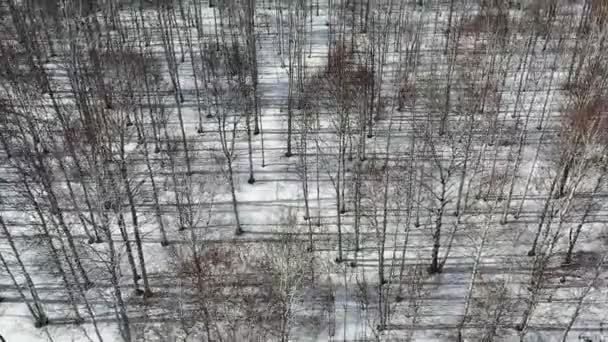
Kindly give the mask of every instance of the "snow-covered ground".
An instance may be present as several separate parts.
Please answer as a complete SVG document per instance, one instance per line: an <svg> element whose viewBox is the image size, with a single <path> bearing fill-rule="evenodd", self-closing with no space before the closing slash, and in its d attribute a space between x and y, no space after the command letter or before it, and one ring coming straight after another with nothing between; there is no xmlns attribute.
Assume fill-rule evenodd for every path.
<svg viewBox="0 0 608 342"><path fill-rule="evenodd" d="M382 187L372 181L372 171L364 175L366 210L361 216L360 250L355 250L354 180L358 157L346 161L346 212L340 215L344 262L336 263L339 236L337 229L335 170L339 158L333 113L321 114L320 131L308 142L310 222L305 218L298 125L294 124L294 156L285 157L289 84L286 51L280 54L278 21L273 2L257 0L257 54L261 134L252 136L254 184L248 184L249 166L247 138L243 117L239 124L234 160L236 195L243 235L234 236L235 221L229 184L217 161L221 153L216 117L203 117L203 133L198 135L199 115L190 54L181 62L176 47L181 90L184 95L181 111L190 149L198 219L193 229L203 246L226 245L239 252L239 261L264 253L268 245L281 240L283 233L297 235L298 244L308 244L309 228L313 231L315 284L334 288L327 315L316 289L306 289L295 304L291 341L357 341L368 340L455 341L467 297L473 297L464 331L467 341L482 341L479 333L501 306L505 309L495 341L519 341L517 326L530 299L530 279L537 258L528 255L555 174L554 155L559 146L560 111L565 105L565 91L560 87L567 75L568 52L562 52L555 75L550 75L558 39L552 38L546 51L542 50L544 39L539 38L530 57L523 57L529 36L515 32L507 49L513 60L502 57L494 63L508 75L500 87L501 103L493 129L491 115L469 115L480 123L474 130L468 172L463 178L464 191L471 194L458 217L453 216L468 128L459 108L451 111L447 137L435 137L433 149L421 142L422 125L431 114L431 104L445 93L437 78L445 78L449 55L442 54L449 5L419 7L408 3L402 49L412 44L419 17L426 23L421 31L417 77L419 101L402 112L390 107L374 124L374 135L367 140L367 157L361 167L381 174L386 152L391 156L391 190L384 256L391 313L384 331L379 331L378 297L378 226L382 226L382 195ZM162 154L152 154L170 248L159 245L162 238L154 213L151 190L141 148L133 131L130 143L126 146L141 199L139 212L142 247L153 296L145 300L133 294L128 262L115 217L111 223L121 262L121 283L135 337L148 341L191 341L179 330L180 320L166 312L177 311L182 285L176 277L175 252L190 245L191 230L180 231L169 169ZM87 314L84 323L75 326L60 280L39 246L27 237L36 231L27 227L37 220L35 214L7 204L1 211L17 241L52 324L37 330L10 279L0 272L0 335L8 341L98 341L97 335ZM558 217L568 200L568 195L550 204L555 213L541 237L541 247L551 232L564 228L550 259L525 341L559 341L593 275L594 259L577 267L559 267L568 243L568 229L580 222L586 197L590 193L597 175L594 170L584 177L563 225ZM87 291L103 341L120 341L110 278L100 267L108 260L105 243L88 245L75 215L69 214L70 223L88 260L95 286ZM404 194L408 184L436 192L439 184L437 158L445 165L452 153L457 156L450 180L439 256L448 254L442 273L428 275L437 208L434 192L418 197ZM603 341L608 314L606 276L603 271L585 300L567 341L579 341L584 335L594 341ZM307 22L305 57L307 76L322 74L326 64L331 16L325 0ZM454 86L452 104L468 113L464 89L467 76L487 71L493 52L470 35L460 39L458 86ZM592 195L595 205L576 247L577 255L603 256L607 241L602 190ZM384 69L383 94L388 104L393 101L400 54L393 51L395 35L391 32L385 39L390 51ZM165 101L170 116L168 124L176 140L182 139L172 94ZM214 9L202 5L203 30L213 42ZM357 32L351 40L363 51L371 42L370 34ZM155 34L150 49L165 62L159 34ZM389 18L381 2L372 5L373 18ZM512 179L514 183L507 222L501 222ZM410 200L419 204L410 221L403 216ZM288 214L296 214L297 231L288 230ZM157 26L155 10L146 10L148 25ZM513 9L510 13L515 26L523 11ZM178 15L181 39L187 35L185 25ZM283 4L283 20L288 20L289 0ZM133 17L126 8L120 14L126 23ZM393 290L403 286L400 300L395 299ZM498 136L496 144L487 144L489 134ZM164 83L171 84L169 73L163 68ZM1 245L3 255L11 256L9 246ZM495 287L505 284L503 298ZM51 61L47 68L62 70ZM11 170L8 166L3 171L9 180ZM543 115L543 128L535 127ZM484 227L490 226L488 236L483 235ZM393 141L386 151L388 135ZM416 149L409 148L416 136ZM517 120L510 114L518 110ZM468 292L473 282L476 291Z"/></svg>

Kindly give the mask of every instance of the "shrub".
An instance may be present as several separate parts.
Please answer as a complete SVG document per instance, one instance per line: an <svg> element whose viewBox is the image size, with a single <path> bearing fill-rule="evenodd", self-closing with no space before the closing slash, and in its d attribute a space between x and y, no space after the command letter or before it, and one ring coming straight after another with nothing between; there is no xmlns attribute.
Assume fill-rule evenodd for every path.
<svg viewBox="0 0 608 342"><path fill-rule="evenodd" d="M576 103L573 110L568 111L566 115L566 128L572 133L588 137L596 135L602 139L608 138L608 98L597 95L590 99L582 103Z"/></svg>

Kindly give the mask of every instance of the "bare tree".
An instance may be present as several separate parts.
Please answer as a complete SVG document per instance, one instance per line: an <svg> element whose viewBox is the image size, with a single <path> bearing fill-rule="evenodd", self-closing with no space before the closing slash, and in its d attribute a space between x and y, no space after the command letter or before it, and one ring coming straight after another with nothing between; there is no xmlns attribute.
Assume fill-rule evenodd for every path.
<svg viewBox="0 0 608 342"><path fill-rule="evenodd" d="M8 262L4 256L0 253L0 259L5 269L11 278L19 293L23 300L26 304L35 321L35 326L39 328L45 326L49 323L45 308L42 306L42 302L35 285L22 259L11 234L2 216L0 216L0 227L5 240L10 246L17 264L21 272L21 275L25 280L27 288L30 293L33 304L29 304L29 300L26 299L25 296L17 279L9 266Z"/></svg>

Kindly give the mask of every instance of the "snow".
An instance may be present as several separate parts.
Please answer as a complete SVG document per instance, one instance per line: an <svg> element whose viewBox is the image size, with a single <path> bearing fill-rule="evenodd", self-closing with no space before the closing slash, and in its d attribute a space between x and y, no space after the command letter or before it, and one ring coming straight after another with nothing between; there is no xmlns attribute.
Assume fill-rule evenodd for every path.
<svg viewBox="0 0 608 342"><path fill-rule="evenodd" d="M323 169L319 195L311 175L310 207L313 216L321 216L322 227L313 226L315 239L318 243L319 270L335 285L335 327L317 326L310 330L294 327L293 341L331 341L369 339L378 334L384 340L398 339L411 332L413 341L455 341L454 332L444 327L454 327L460 319L480 231L487 217L478 213L488 209L492 200L474 199L469 210L459 218L446 218L444 234L448 236L453 224L459 224L454 243L442 274L430 276L423 272L424 293L418 321L413 328L407 305L399 306L387 331L377 332L378 319L371 309L363 310L356 296L363 286L376 292L378 255L374 241L375 233L371 227L362 233L363 249L355 253L352 208L344 215L345 263L333 263L336 256L335 192ZM299 156L285 157L286 100L288 89L288 75L281 56L277 56L275 36L259 34L258 60L260 97L265 155L261 156L262 140L258 135L253 138L255 185L247 184L248 164L246 134L239 135L234 162L236 191L244 235L232 237L234 221L230 191L226 179L214 169L215 176L200 176L206 183L196 193L194 202L201 208L195 231L208 243L236 243L245 255L257 252L257 247L248 240L274 240L285 223L285 213L292 209L300 220L302 244L307 241L301 180L297 174ZM547 132L540 132L535 127L545 99L545 94L538 94L531 109L534 115L528 125L520 165L516 175L515 197L510 206L509 222L503 226L498 223L500 214L494 212L491 243L483 249L479 281L509 280L511 296L525 295L529 264L528 252L543 204L547 185L554 170L550 163L550 146L544 146L535 165L536 143L542 133L547 140L555 135L555 114L559 109L561 92L551 91L547 114ZM6 299L0 305L0 333L7 341L97 341L91 323L77 325L58 322L36 330L30 316L7 277L0 273L0 295ZM562 337L560 328L574 311L572 303L585 281L573 280L574 286L560 288L553 279L549 283L535 312L536 329L531 329L526 341L557 341ZM212 168L208 154L220 155L215 118L204 118L205 133L197 136L198 116L191 65L188 57L179 67L185 100L182 110L186 132L200 154L193 157L195 173L202 174ZM152 278L153 288L163 296L150 299L155 303L176 303L175 293L162 288L174 270L170 252L159 244L161 238L150 201L150 212L140 212L142 236L147 269ZM591 292L586 305L567 341L576 341L583 335L599 341L605 333L600 329L606 321L606 286ZM95 279L96 287L86 293L93 301L100 331L104 341L119 341L120 337L112 308L112 293L108 278ZM429 217L410 229L410 238L405 257L410 272L415 265L428 266L431 247L430 234L433 224ZM311 44L306 59L307 68L322 68L326 60L329 17L324 7L320 16L313 16ZM52 304L62 284L50 270L42 269L34 275L34 282L39 287L51 318L69 316L67 306L60 303ZM577 251L597 251L605 248L605 223L598 222L585 226ZM404 237L401 223L389 225L387 246L395 245L399 252L386 249L387 269L394 264L397 271ZM514 121L510 116L516 101L514 97L520 77L527 77L528 70L511 74L508 80L508 90L497 120ZM499 156L498 169L506 175L496 174L496 178L511 177L508 156L516 151L517 146L503 148L497 145L488 147L484 158ZM140 303L141 299L133 295L124 244L117 244L121 254L122 285L126 302ZM172 245L182 245L187 232L178 232L176 215L163 215ZM370 155L383 153L387 123L379 122L375 129L379 132L369 143ZM395 152L407 153L413 127L393 132ZM170 178L159 171L160 199L167 207L174 202ZM466 179L473 194L488 186L491 159L476 179ZM528 173L534 167L533 180L519 222L512 215L519 205ZM444 45L438 34L423 38L421 50L438 49ZM426 52L424 63L438 63L434 66L441 69L446 58L438 53ZM3 217L19 222L36 220L21 212L3 211ZM213 12L203 5L205 32L213 32ZM258 10L257 18L270 17L271 29L275 29L274 11ZM526 112L532 96L525 92L520 99L521 113ZM335 137L328 133L324 138L328 151L335 150ZM87 248L98 253L99 260L106 259L104 246L93 245ZM500 341L518 341L517 333L512 330L502 335ZM132 141L125 147L130 156L138 156L138 145ZM427 114L417 110L403 115L422 121ZM441 70L418 72L419 82ZM392 55L387 60L387 65L395 65L398 56ZM12 227L16 237L29 233ZM356 37L362 47L368 44L365 37ZM547 86L547 80L541 75L538 87ZM436 25L445 25L446 13L440 12L442 19ZM147 171L143 168L135 170L143 179ZM154 44L153 49L160 54L163 46ZM156 17L151 11L145 15L153 22ZM175 135L179 137L177 119L174 119ZM443 153L449 157L450 146L445 145ZM117 242L121 237L117 228L114 233ZM148 314L154 316L154 309L143 309ZM47 64L48 69L59 69L55 64ZM27 254L28 260L35 260L38 256ZM325 163L336 162L331 155ZM349 267L349 261L356 262L357 267ZM125 11L122 16L129 20L130 14ZM163 322L163 315L159 314L159 327ZM332 126L325 120L323 128ZM304 307L303 315L312 309ZM165 82L171 82L164 72ZM352 170L355 163L346 165ZM156 341L150 334L147 340ZM463 45L473 43L465 39ZM582 186L588 191L589 183ZM564 74L555 77L563 80Z"/></svg>

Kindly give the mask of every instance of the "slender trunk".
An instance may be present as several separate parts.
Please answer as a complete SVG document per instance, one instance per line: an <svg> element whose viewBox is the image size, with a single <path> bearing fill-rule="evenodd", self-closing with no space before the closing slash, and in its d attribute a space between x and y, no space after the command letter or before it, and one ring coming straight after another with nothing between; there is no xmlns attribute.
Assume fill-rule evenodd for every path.
<svg viewBox="0 0 608 342"><path fill-rule="evenodd" d="M44 312L40 313L37 307L32 306L26 296L22 289L21 285L11 270L8 263L0 250L0 261L4 267L11 280L23 302L26 306L34 319L36 327L42 327L48 324L48 319L45 315Z"/></svg>
<svg viewBox="0 0 608 342"><path fill-rule="evenodd" d="M514 190L518 172L519 168L522 158L522 153L527 132L528 124L536 96L536 92L534 92L530 104L526 117L524 125L520 134L517 152L516 153L516 160L515 160L510 181L510 185L508 193L504 203L503 214L501 220L502 225L507 222L507 218L510 211L511 201Z"/></svg>
<svg viewBox="0 0 608 342"><path fill-rule="evenodd" d="M59 272L69 297L70 303L75 314L78 322L82 321L72 290L72 286L69 282L59 256L59 253L54 243L47 224L47 220L44 215L39 203L31 188L27 179L23 176L22 182L26 191L27 196L32 204L39 220L40 226L45 237L48 241L49 249L55 265ZM69 255L65 249L64 244L60 242L67 262L73 276L77 280L77 274L69 258Z"/></svg>
<svg viewBox="0 0 608 342"><path fill-rule="evenodd" d="M293 16L290 11L290 36L288 50L288 82L287 117L287 150L285 154L286 157L292 157L292 128L293 108L294 74L293 76L294 71L293 64L294 54L292 45L293 37Z"/></svg>
<svg viewBox="0 0 608 342"><path fill-rule="evenodd" d="M131 242L128 233L123 212L123 199L118 184L116 184L115 175L111 171L106 169L107 174L111 188L110 188L112 192L109 197L105 198L104 206L106 210L111 209L116 217L120 232L125 246L127 257L131 270L135 294L139 295L144 293L139 287L139 281L141 278L137 271L136 263L133 254ZM121 169L121 177L123 172Z"/></svg>
<svg viewBox="0 0 608 342"><path fill-rule="evenodd" d="M342 162L342 158L338 158L338 166L334 185L336 193L336 212L337 218L338 240L338 256L336 260L339 263L343 261L342 236L341 208L341 200L340 192L341 176ZM343 141L342 136L345 132L339 132L339 150L342 151L342 143Z"/></svg>
<svg viewBox="0 0 608 342"><path fill-rule="evenodd" d="M466 322L468 313L471 305L471 300L478 272L479 265L480 265L487 236L490 229L493 217L493 212L497 205L499 201L495 201L493 208L490 210L490 214L488 219L486 222L479 245L477 248L477 252L473 266L473 268L465 300L465 305L462 316L458 325L457 342L463 342L462 333L463 329Z"/></svg>
<svg viewBox="0 0 608 342"><path fill-rule="evenodd" d="M384 181L383 199L382 230L378 236L379 244L378 260L379 292L379 297L380 323L380 330L384 330L386 326L386 315L382 313L386 310L388 313L388 305L387 298L383 298L383 285L387 282L385 278L384 265L386 242L386 234L388 223L388 202L390 183L390 174L389 161L392 133L393 117L391 113L389 121L387 141L386 144L386 149L385 153L383 183Z"/></svg>
<svg viewBox="0 0 608 342"><path fill-rule="evenodd" d="M114 299L118 308L115 308L120 323L119 328L121 335L125 342L132 342L129 318L127 313L126 304L122 297L122 292L118 275L118 269L120 265L112 238L111 233L107 224L103 224L106 228L106 237L108 241L108 245L109 261L108 266L110 273L110 278L113 289Z"/></svg>
<svg viewBox="0 0 608 342"><path fill-rule="evenodd" d="M74 164L75 168L78 173L78 179L84 180L85 176L78 156L74 144L71 139L69 127L67 123L67 120L58 103L48 75L44 67L36 67L44 89L50 97L53 110L65 134L65 141L70 155ZM95 242L101 242L96 227L94 214L89 197L88 190L84 181L81 181L81 184L84 196L85 203L88 209L90 216L89 216L93 229L95 237ZM73 190L68 179L69 192L73 194ZM82 222L85 231L89 235L86 224ZM82 216L78 216L82 221Z"/></svg>
<svg viewBox="0 0 608 342"><path fill-rule="evenodd" d="M200 90L199 83L197 75L198 74L196 66L194 51L193 47L191 30L187 28L187 36L186 36L190 58L191 65L193 74L193 81L195 88L196 98L197 104L198 124L197 133L201 135L204 131L203 126L203 119L201 99L202 96Z"/></svg>
<svg viewBox="0 0 608 342"><path fill-rule="evenodd" d="M254 184L255 182L253 164L253 151L252 142L251 121L250 123L251 115L249 105L247 105L246 112L246 129L247 133L248 153L249 171L249 175L248 184ZM247 103L249 103L249 99L246 99Z"/></svg>
<svg viewBox="0 0 608 342"><path fill-rule="evenodd" d="M447 123L451 107L451 100L452 82L454 66L458 55L459 47L460 33L459 29L457 36L455 44L453 51L448 58L449 58L448 65L446 86L445 97L445 101L442 115L440 123L439 134L441 137L445 134L447 127ZM451 26L452 9L451 8L450 13L449 25ZM454 0L451 0L451 7L453 7ZM447 44L446 46L446 55L447 53ZM448 37L449 35L449 29L448 27Z"/></svg>
<svg viewBox="0 0 608 342"><path fill-rule="evenodd" d="M441 237L443 221L444 211L447 205L446 193L447 187L446 180L442 180L441 187L441 192L439 200L439 207L436 214L435 225L433 232L433 239L432 258L431 265L428 270L430 274L441 273L442 271L442 265L440 265L438 260L439 250L441 246Z"/></svg>
<svg viewBox="0 0 608 342"><path fill-rule="evenodd" d="M449 10L447 26L446 31L446 40L444 50L444 55L447 55L449 46L451 30L452 28L453 15L454 11L454 5L455 1L454 0L450 0L450 6Z"/></svg>
<svg viewBox="0 0 608 342"><path fill-rule="evenodd" d="M152 296L152 292L150 288L148 279L140 233L135 201L127 173L126 162L124 155L124 146L123 144L121 154L121 176L129 205L137 252L138 259L140 266L142 279L144 284L144 293L143 291L144 298Z"/></svg>
<svg viewBox="0 0 608 342"><path fill-rule="evenodd" d="M133 254L131 242L129 238L124 217L121 209L115 209L114 212L117 217L119 229L120 229L121 236L125 245L126 252L128 261L131 269L132 278L134 286L134 291L136 295L140 295L144 293L139 286L139 281L141 277L138 273L136 263Z"/></svg>
<svg viewBox="0 0 608 342"><path fill-rule="evenodd" d="M238 209L238 203L235 190L233 170L232 161L228 161L228 177L233 205L233 210L236 223L235 235L241 235L243 232L241 225Z"/></svg>
<svg viewBox="0 0 608 342"><path fill-rule="evenodd" d="M355 182L354 207L354 220L355 242L355 252L358 252L360 249L360 233L361 211L361 197L362 165L362 161L358 155L356 162ZM361 154L361 141L358 145L359 154Z"/></svg>
<svg viewBox="0 0 608 342"><path fill-rule="evenodd" d="M518 219L520 217L524 204L527 198L528 191L536 168L536 166L541 149L545 132L547 128L547 125L545 125L542 130L536 147L535 153L526 182L524 187L524 191L517 211L514 218Z"/></svg>
<svg viewBox="0 0 608 342"><path fill-rule="evenodd" d="M33 302L33 306L27 305L35 319L35 325L39 328L47 325L49 321L44 308L43 309L42 303L37 290L20 256L18 249L17 249L11 234L2 217L0 214L0 227L3 231L4 237L13 252L16 261L20 269L25 280ZM0 253L1 261L18 288L20 288L11 272L10 268ZM24 297L24 302L28 302L27 301Z"/></svg>
<svg viewBox="0 0 608 342"><path fill-rule="evenodd" d="M310 214L309 193L308 164L308 142L309 120L308 116L304 113L303 122L303 126L300 138L301 149L300 156L300 160L302 167L302 189L305 207L305 219L307 223L309 231L309 245L308 249L311 253L313 250L313 231L311 219Z"/></svg>
<svg viewBox="0 0 608 342"><path fill-rule="evenodd" d="M250 54L251 73L253 89L254 119L254 135L260 134L260 117L259 119L260 111L259 105L258 82L259 84L258 75L257 52L257 42L255 32L255 10L256 4L255 0L248 0L248 43Z"/></svg>
<svg viewBox="0 0 608 342"><path fill-rule="evenodd" d="M89 239L88 243L92 243L101 239L97 235L97 231L98 230L94 229L95 236L92 235L84 218L80 208L80 205L78 204L79 200L77 199L72 186L72 183L68 174L61 156L58 156L56 159L63 175L66 183L72 204L82 226L86 234Z"/></svg>
<svg viewBox="0 0 608 342"><path fill-rule="evenodd" d="M574 312L566 325L562 335L561 342L566 342L569 334L574 324L578 318L581 312L585 307L584 304L585 300L590 292L597 286L597 281L602 273L601 271L605 261L605 256L602 255L601 258L602 258L596 267L594 276L589 281L579 297L577 298L576 305Z"/></svg>
<svg viewBox="0 0 608 342"><path fill-rule="evenodd" d="M465 147L463 164L461 170L460 179L457 196L457 200L455 212L455 216L459 218L458 220L460 221L461 207L461 201L465 182L469 158L473 135L474 118L471 114L470 118L469 129L467 134L467 138L466 147ZM466 209L466 198L464 205Z"/></svg>
<svg viewBox="0 0 608 342"><path fill-rule="evenodd" d="M34 161L36 170L40 176L42 184L47 195L47 198L51 206L50 210L57 220L63 232L66 237L74 259L86 288L90 288L94 285L90 280L81 262L81 257L75 244L73 236L65 220L63 211L60 206L51 182L51 178L43 160L43 154L36 145L34 153L36 161ZM30 131L36 138L39 142L40 139L33 128L33 125L30 121Z"/></svg>
<svg viewBox="0 0 608 342"><path fill-rule="evenodd" d="M173 42L170 25L167 27L167 23L163 21L163 19L160 10L158 15L163 42L163 47L171 79L175 89L174 99L176 104L179 123L182 139L182 143L184 151L187 170L187 175L190 176L192 172L186 133L185 128L182 111L183 94L182 94L179 75L178 66L175 60L175 50L173 46Z"/></svg>
<svg viewBox="0 0 608 342"><path fill-rule="evenodd" d="M148 149L148 145L145 130L143 136L143 144L142 148L146 163L146 167L150 181L154 203L155 214L157 223L158 223L161 235L161 246L168 246L168 241L161 210L159 200L159 193L153 171Z"/></svg>
<svg viewBox="0 0 608 342"><path fill-rule="evenodd" d="M602 187L604 178L607 172L604 168L600 174L591 193L591 197L587 203L586 202L585 208L579 223L576 225L576 229L572 225L569 231L568 247L564 261L565 264L569 264L572 262L572 258L575 246L577 242L582 229L585 224L590 213L593 207L594 199L598 192Z"/></svg>
<svg viewBox="0 0 608 342"><path fill-rule="evenodd" d="M186 229L185 215L182 201L180 195L182 191L177 175L176 163L174 155L172 149L171 140L165 127L164 131L165 139L167 143L167 149L166 153L168 157L171 168L171 178L173 185L173 191L175 202L176 208L178 212L179 226L179 231Z"/></svg>
<svg viewBox="0 0 608 342"><path fill-rule="evenodd" d="M572 79L574 73L573 73L577 58L582 59L585 57L579 57L580 50L579 45L580 43L584 43L584 40L582 38L584 29L587 25L587 20L588 20L591 7L591 1L585 1L585 2L577 29L574 48L572 50L572 57L570 65L568 70L567 85L570 86L576 81Z"/></svg>
<svg viewBox="0 0 608 342"><path fill-rule="evenodd" d="M561 55L559 53L555 53L555 55L551 69L548 83L546 87L547 89L544 102L542 111L536 127L537 130L541 130L543 126L544 119L547 112L547 108L552 90L553 83L555 78L555 75ZM560 50L563 43L564 37L560 35L558 46L558 50Z"/></svg>
<svg viewBox="0 0 608 342"><path fill-rule="evenodd" d="M107 170L105 165L100 165L100 168L94 168L96 182L98 187L97 196L97 202L101 205L100 210L101 230L105 233L108 244L107 252L109 259L106 265L110 275L110 282L112 285L116 317L119 324L119 329L121 336L125 342L132 342L129 318L127 312L126 304L122 297L122 293L119 275L120 269L120 261L116 252L116 248L113 239L106 207L102 204L108 201L108 196L106 186L103 181L101 173L105 175ZM122 236L122 227L121 234Z"/></svg>
<svg viewBox="0 0 608 342"><path fill-rule="evenodd" d="M533 241L532 246L528 253L528 256L535 256L536 252L538 241L542 231L543 224L545 223L545 219L552 203L554 199L554 194L557 182L561 175L563 170L563 167L553 178L543 207L537 228L534 240Z"/></svg>

